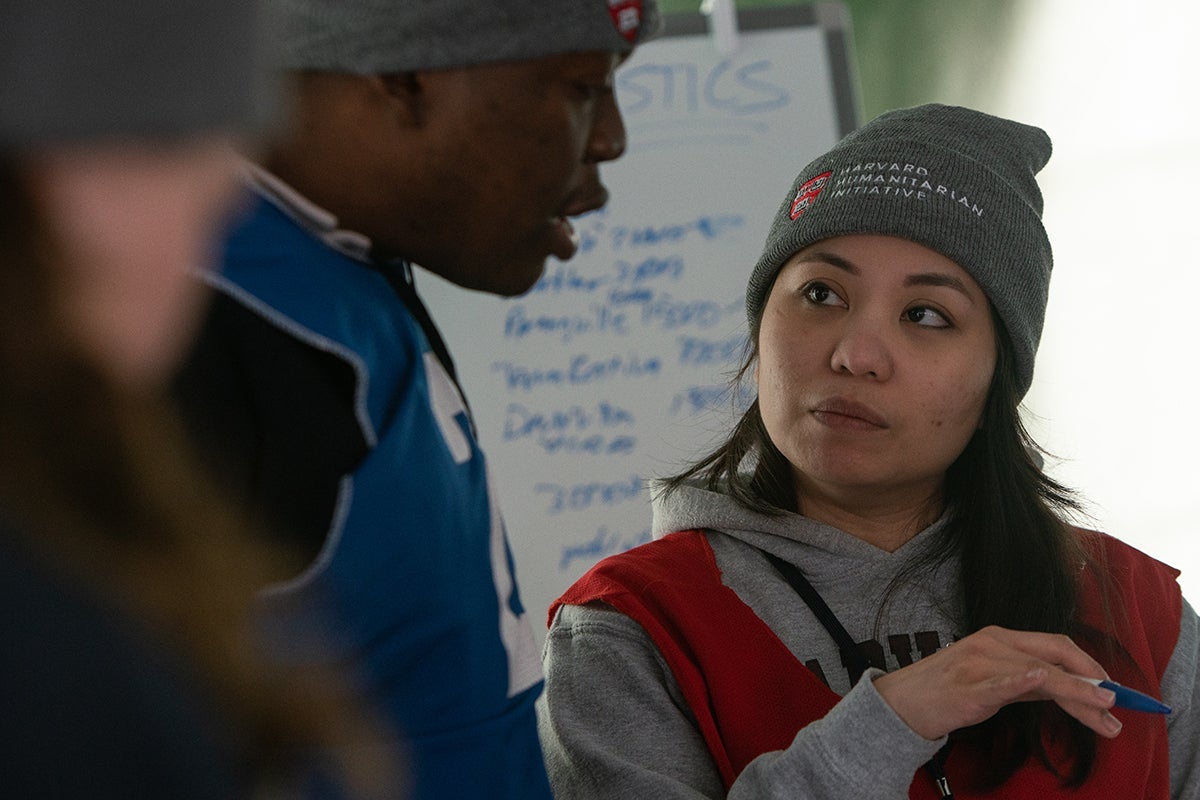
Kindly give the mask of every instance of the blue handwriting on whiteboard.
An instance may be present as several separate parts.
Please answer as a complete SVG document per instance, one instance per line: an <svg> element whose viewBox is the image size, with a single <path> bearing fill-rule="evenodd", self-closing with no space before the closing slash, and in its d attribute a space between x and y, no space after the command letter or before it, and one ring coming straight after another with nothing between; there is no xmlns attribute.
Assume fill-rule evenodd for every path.
<svg viewBox="0 0 1200 800"><path fill-rule="evenodd" d="M561 549L560 570L565 571L577 560L583 560L589 564L593 563L608 555L627 550L651 540L650 528L646 528L631 534L610 531L606 526L601 526L591 538L577 544L566 545Z"/></svg>
<svg viewBox="0 0 1200 800"><path fill-rule="evenodd" d="M791 96L784 86L770 80L769 75L774 65L768 58L736 66L727 58L705 70L695 63L662 64L655 63L632 66L617 75L617 88L625 116L632 118L645 111L693 114L708 112L738 116L751 115L775 110L789 104Z"/></svg>
<svg viewBox="0 0 1200 800"><path fill-rule="evenodd" d="M648 281L663 278L676 281L683 277L684 265L683 258L675 254L664 258L651 256L636 264L623 260L618 260L615 264L619 282L631 284L641 284Z"/></svg>
<svg viewBox="0 0 1200 800"><path fill-rule="evenodd" d="M578 314L540 314L529 311L524 305L518 304L511 307L505 316L504 331L505 338L520 339L533 334L554 335L564 342L570 342L575 336L594 333L612 333L623 336L629 333L628 316L625 312L616 310L607 305L593 304Z"/></svg>
<svg viewBox="0 0 1200 800"><path fill-rule="evenodd" d="M607 401L601 401L593 408L586 408L580 405L573 405L567 408L548 411L537 411L519 403L510 403L507 408L503 428L504 440L509 441L545 433L579 432L617 427L627 428L636 424L633 412Z"/></svg>
<svg viewBox="0 0 1200 800"><path fill-rule="evenodd" d="M657 356L642 357L634 353L626 356L615 355L605 358L596 358L583 353L571 357L565 366L537 367L526 366L507 361L493 362L492 369L503 374L506 388L510 391L532 391L543 386L584 385L616 378L638 379L656 377L662 370L662 363Z"/></svg>
<svg viewBox="0 0 1200 800"><path fill-rule="evenodd" d="M583 435L562 434L539 437L536 441L548 455L567 453L575 455L618 456L630 455L636 451L637 443L636 437L625 435L613 435L595 434Z"/></svg>
<svg viewBox="0 0 1200 800"><path fill-rule="evenodd" d="M671 416L690 415L716 410L723 406L729 408L740 414L746 410L756 397L755 387L747 381L739 381L735 388L727 384L715 385L695 385L686 387L674 395L668 410Z"/></svg>
<svg viewBox="0 0 1200 800"><path fill-rule="evenodd" d="M679 300L667 292L659 292L647 287L627 288L616 287L610 290L603 303L593 303L574 312L540 312L524 304L514 304L506 312L503 333L505 338L518 340L533 336L550 336L567 344L579 336L594 334L626 336L634 332L634 327L676 330L688 327L704 329L712 328L730 315L742 313L742 300L732 304L723 304L709 300ZM681 339L680 363L693 366L716 363L741 344L742 339L716 343L698 339Z"/></svg>
<svg viewBox="0 0 1200 800"><path fill-rule="evenodd" d="M683 277L684 265L683 258L675 254L664 257L650 256L636 262L620 259L615 262L613 270L606 274L594 276L581 276L573 265L558 264L548 269L526 296L531 296L539 293L559 295L568 293L591 294L614 285L637 285L656 280L678 281Z"/></svg>
<svg viewBox="0 0 1200 800"><path fill-rule="evenodd" d="M739 335L721 340L712 340L689 336L681 336L677 339L680 351L679 364L686 366L734 365L744 355L748 341L746 336Z"/></svg>
<svg viewBox="0 0 1200 800"><path fill-rule="evenodd" d="M612 433L613 428L628 429L635 425L634 415L628 410L606 401L601 401L593 408L575 405L546 412L531 409L520 403L510 403L507 408L502 433L504 441L531 440L549 454L568 453L590 455L628 455L636 450L637 438L622 432Z"/></svg>
<svg viewBox="0 0 1200 800"><path fill-rule="evenodd" d="M638 225L612 224L604 209L577 222L577 231L581 237L580 254L600 248L607 248L614 252L628 249L681 244L698 237L700 241L716 240L744 227L746 223L745 217L736 213L703 215L689 221ZM550 266L528 294L547 293L559 294L568 292L591 293L613 283L636 284L655 279L680 280L683 275L683 259L677 253L661 256L642 257L638 260L617 260L614 272L600 275L583 275L573 265L557 263Z"/></svg>
<svg viewBox="0 0 1200 800"><path fill-rule="evenodd" d="M745 225L745 217L735 214L723 214L714 216L708 215L687 222L632 226L622 224L607 226L602 229L607 232L610 246L615 252L625 248L656 246L664 244L678 244L698 236L703 240L714 240Z"/></svg>
<svg viewBox="0 0 1200 800"><path fill-rule="evenodd" d="M593 482L568 485L553 483L539 483L534 486L534 493L547 495L549 499L547 513L555 516L566 511L574 512L585 511L597 506L613 506L644 497L644 481L635 475L620 481L608 483Z"/></svg>
<svg viewBox="0 0 1200 800"><path fill-rule="evenodd" d="M547 269L539 280L526 296L541 292L556 294L571 292L591 293L610 281L611 277L607 275L597 276L588 276L580 275L574 266L557 263L552 267Z"/></svg>
<svg viewBox="0 0 1200 800"><path fill-rule="evenodd" d="M646 299L642 307L642 324L649 326L656 326L664 330L671 330L690 325L702 328L709 328L721 321L727 309L725 305L709 300L676 300L668 293L662 292Z"/></svg>

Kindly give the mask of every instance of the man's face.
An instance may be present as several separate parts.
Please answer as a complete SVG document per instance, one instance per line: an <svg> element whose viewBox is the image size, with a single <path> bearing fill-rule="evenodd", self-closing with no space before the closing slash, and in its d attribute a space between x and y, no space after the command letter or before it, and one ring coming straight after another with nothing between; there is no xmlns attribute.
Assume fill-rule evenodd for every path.
<svg viewBox="0 0 1200 800"><path fill-rule="evenodd" d="M613 73L623 56L598 52L553 56L536 60L423 73L428 110L420 146L422 193L425 199L423 218L404 223L417 234L394 248L422 266L463 287L509 296L526 292L541 276L547 256L570 259L576 248L568 218L603 206L608 196L599 179L598 163L618 158L625 149L625 130L613 92ZM419 187L397 187L401 192Z"/></svg>

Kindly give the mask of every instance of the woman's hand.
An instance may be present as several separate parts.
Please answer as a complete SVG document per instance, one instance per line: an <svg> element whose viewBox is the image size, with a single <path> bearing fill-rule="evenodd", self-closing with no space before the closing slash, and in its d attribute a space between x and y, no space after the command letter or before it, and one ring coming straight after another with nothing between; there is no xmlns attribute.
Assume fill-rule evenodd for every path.
<svg viewBox="0 0 1200 800"><path fill-rule="evenodd" d="M1065 635L1015 631L993 626L983 629L911 665L875 679L875 688L888 704L918 734L932 741L955 730L986 720L1008 703L1048 699L1098 734L1112 739L1120 732L1121 724L1109 711L1115 700L1114 693L1074 677L1108 678L1103 668Z"/></svg>

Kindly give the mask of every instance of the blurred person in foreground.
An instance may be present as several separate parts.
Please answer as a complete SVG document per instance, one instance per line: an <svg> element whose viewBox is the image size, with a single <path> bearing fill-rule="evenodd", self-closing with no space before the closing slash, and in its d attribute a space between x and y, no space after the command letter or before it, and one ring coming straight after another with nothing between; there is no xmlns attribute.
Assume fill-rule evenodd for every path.
<svg viewBox="0 0 1200 800"><path fill-rule="evenodd" d="M167 380L198 320L204 295L188 272L211 259L215 238L237 199L235 140L262 130L273 104L261 67L260 10L245 0L179 0L168 3L115 0L97 11L59 0L8 0L0 9L0 636L0 786L5 796L91 798L288 796L313 779L336 785L344 796L399 797L401 774L388 743L358 706L349 684L330 671L298 670L265 656L253 618L258 585L288 570L290 561L228 514L188 458L183 435L166 402Z"/></svg>
<svg viewBox="0 0 1200 800"><path fill-rule="evenodd" d="M519 596L504 525L449 354L413 286L414 264L468 289L510 297L532 288L550 256L568 260L578 246L569 218L603 206L607 198L598 169L625 150L625 129L614 95L614 70L659 24L654 0L489 1L281 0L281 61L294 92L295 124L270 141L247 173L254 200L227 238L221 268L207 277L218 295L197 346L176 384L181 406L217 471L254 516L306 554L307 567L265 592L283 640L293 619L320 620L336 632L337 656L361 676L372 700L410 745L415 797L549 798L533 709L543 679L530 625Z"/></svg>

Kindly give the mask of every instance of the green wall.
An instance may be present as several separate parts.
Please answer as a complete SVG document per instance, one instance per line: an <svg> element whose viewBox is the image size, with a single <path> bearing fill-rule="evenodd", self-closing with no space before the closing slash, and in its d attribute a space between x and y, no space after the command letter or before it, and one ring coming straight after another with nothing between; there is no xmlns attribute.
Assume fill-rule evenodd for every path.
<svg viewBox="0 0 1200 800"><path fill-rule="evenodd" d="M933 101L969 105L986 105L995 85L995 77L1004 69L1004 58L1014 30L1018 0L842 0L850 13L862 112L866 120L887 109ZM660 9L667 13L692 12L699 10L700 0L659 0ZM737 8L795 5L781 0L737 0Z"/></svg>

